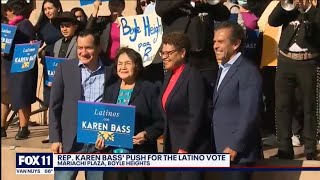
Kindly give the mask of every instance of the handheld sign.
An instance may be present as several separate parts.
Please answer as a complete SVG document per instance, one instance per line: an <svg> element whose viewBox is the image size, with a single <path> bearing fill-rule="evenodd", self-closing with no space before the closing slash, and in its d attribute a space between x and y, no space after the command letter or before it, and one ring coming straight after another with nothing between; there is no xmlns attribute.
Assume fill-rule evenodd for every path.
<svg viewBox="0 0 320 180"><path fill-rule="evenodd" d="M259 42L260 33L259 29L253 29L255 30L250 29L246 29L246 37L245 46L243 54L245 56L257 63L260 64L260 56L261 52L260 47L261 49Z"/></svg>
<svg viewBox="0 0 320 180"><path fill-rule="evenodd" d="M98 137L103 138L106 146L110 146L126 148L133 149L133 142L135 119L135 107L133 106L112 104L100 103L87 102L83 101L78 101L78 114L77 137L77 142L86 143L90 143L94 144Z"/></svg>
<svg viewBox="0 0 320 180"><path fill-rule="evenodd" d="M16 31L17 27L15 26L5 24L1 24L1 51L4 53L9 54L11 47Z"/></svg>
<svg viewBox="0 0 320 180"><path fill-rule="evenodd" d="M39 47L41 42L40 41L36 41L38 42L32 44L28 43L24 44L16 44L15 47L14 52L11 69L11 73L25 72L26 71L31 70L34 66L37 59L37 55Z"/></svg>
<svg viewBox="0 0 320 180"><path fill-rule="evenodd" d="M80 0L80 5L82 6L92 4L96 1L94 0ZM99 0L102 2L106 2L110 0L108 0Z"/></svg>
<svg viewBox="0 0 320 180"><path fill-rule="evenodd" d="M120 47L128 47L133 49L137 51L142 56L143 62L143 66L145 67L151 64L158 51L159 47L160 47L162 42L163 28L161 21L161 17L160 17L155 13L151 13L153 14L143 15L130 16L124 17L119 17L120 27Z"/></svg>
<svg viewBox="0 0 320 180"><path fill-rule="evenodd" d="M55 73L55 71L58 65L59 64L64 61L68 59L66 58L60 58L45 56L45 69L46 69L44 77L45 81L45 84L49 86L52 84L54 75Z"/></svg>

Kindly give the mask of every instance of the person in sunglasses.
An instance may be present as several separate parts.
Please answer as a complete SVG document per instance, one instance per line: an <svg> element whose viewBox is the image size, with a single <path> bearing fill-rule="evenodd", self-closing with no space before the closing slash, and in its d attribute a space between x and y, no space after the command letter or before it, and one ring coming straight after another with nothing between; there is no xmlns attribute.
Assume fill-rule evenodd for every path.
<svg viewBox="0 0 320 180"><path fill-rule="evenodd" d="M155 0L137 0L137 4L136 9L137 15L144 14L144 15L148 14L155 13Z"/></svg>
<svg viewBox="0 0 320 180"><path fill-rule="evenodd" d="M81 21L80 22L80 25L79 30L81 30L85 29L85 28L87 24L88 18L86 14L83 9L79 7L74 7L76 8L71 9L71 12L76 16L77 20Z"/></svg>

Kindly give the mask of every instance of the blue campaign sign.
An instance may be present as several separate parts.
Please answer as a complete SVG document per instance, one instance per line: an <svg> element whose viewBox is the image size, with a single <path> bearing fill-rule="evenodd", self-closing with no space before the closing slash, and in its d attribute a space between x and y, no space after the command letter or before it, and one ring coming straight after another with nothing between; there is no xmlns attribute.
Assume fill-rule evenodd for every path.
<svg viewBox="0 0 320 180"><path fill-rule="evenodd" d="M251 59L253 59L257 58L259 50L258 48L257 50L257 46L259 42L259 37L260 33L259 29L251 30L252 29L247 29L246 32L246 45L244 51L244 55L245 55Z"/></svg>
<svg viewBox="0 0 320 180"><path fill-rule="evenodd" d="M50 86L52 84L54 75L55 73L55 71L58 65L59 64L64 61L68 59L66 58L60 58L45 56L45 67L46 71L44 72L46 72L44 76L45 82L46 85Z"/></svg>
<svg viewBox="0 0 320 180"><path fill-rule="evenodd" d="M96 1L94 0L80 0L80 5L82 6L92 4ZM106 2L110 0L108 0L99 0L102 2Z"/></svg>
<svg viewBox="0 0 320 180"><path fill-rule="evenodd" d="M126 148L133 149L133 142L135 119L135 107L133 106L112 104L87 102L83 101L78 101L78 114L77 137L77 142L88 143L94 144L98 137L104 138L106 146L110 146Z"/></svg>
<svg viewBox="0 0 320 180"><path fill-rule="evenodd" d="M17 27L15 26L5 24L1 24L1 51L4 53L9 54L12 43L16 32Z"/></svg>
<svg viewBox="0 0 320 180"><path fill-rule="evenodd" d="M39 47L41 42L39 41L35 42L37 43L31 43L33 44L28 43L24 44L16 44L15 47L14 52L11 69L11 73L24 72L29 70L33 68L37 59L37 55Z"/></svg>

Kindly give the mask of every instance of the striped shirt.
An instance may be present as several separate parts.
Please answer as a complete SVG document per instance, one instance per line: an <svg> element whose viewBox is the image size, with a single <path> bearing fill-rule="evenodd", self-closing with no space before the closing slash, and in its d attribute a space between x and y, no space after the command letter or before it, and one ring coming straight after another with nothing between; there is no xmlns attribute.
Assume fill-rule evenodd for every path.
<svg viewBox="0 0 320 180"><path fill-rule="evenodd" d="M80 60L78 65L81 69L81 99L85 101L94 102L101 102L103 94L105 78L105 65L104 67L99 59L99 66L97 70L93 71L89 70Z"/></svg>

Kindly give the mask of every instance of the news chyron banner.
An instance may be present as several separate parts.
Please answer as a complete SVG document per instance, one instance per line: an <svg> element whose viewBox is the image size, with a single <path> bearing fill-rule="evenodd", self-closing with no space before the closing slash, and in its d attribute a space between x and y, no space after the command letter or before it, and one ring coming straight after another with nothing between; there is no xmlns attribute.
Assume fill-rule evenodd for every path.
<svg viewBox="0 0 320 180"><path fill-rule="evenodd" d="M98 137L103 138L106 146L118 147L132 149L133 147L133 141L135 122L135 106L103 103L97 103L81 101L78 101L78 115L77 138L78 142L94 144L97 140Z"/></svg>
<svg viewBox="0 0 320 180"><path fill-rule="evenodd" d="M55 72L58 65L59 64L64 61L69 60L66 58L60 58L45 56L45 71L46 69L44 76L45 83L47 86L51 86L52 84Z"/></svg>
<svg viewBox="0 0 320 180"><path fill-rule="evenodd" d="M1 24L1 52L8 54L9 54L12 45L13 39L14 39L17 28L16 26L9 25L5 24Z"/></svg>
<svg viewBox="0 0 320 180"><path fill-rule="evenodd" d="M16 174L54 174L53 163L53 154L51 153L16 153Z"/></svg>
<svg viewBox="0 0 320 180"><path fill-rule="evenodd" d="M42 41L38 41L34 43L16 44L15 46L13 58L11 68L11 73L16 73L23 72L31 70L34 66L37 59L38 50L40 46L41 42Z"/></svg>
<svg viewBox="0 0 320 180"><path fill-rule="evenodd" d="M162 42L163 30L161 19L156 13L145 15L140 15L121 17L118 18L120 23L120 47L128 47L133 49L139 53L142 57L143 61L143 66L145 67L151 64L155 58L157 54Z"/></svg>
<svg viewBox="0 0 320 180"><path fill-rule="evenodd" d="M201 169L202 168L225 168L230 167L230 154L61 154L39 153L16 153L16 174L52 174L56 171L88 171L93 170L97 171L118 170L129 168L139 169L147 168L147 170L160 168L162 171L165 167L167 170L184 169L190 169L195 170L195 168Z"/></svg>

